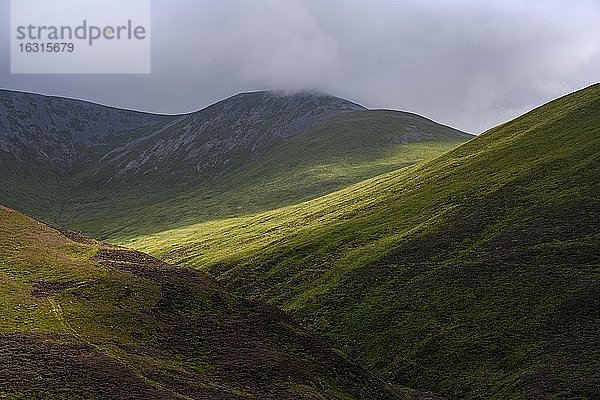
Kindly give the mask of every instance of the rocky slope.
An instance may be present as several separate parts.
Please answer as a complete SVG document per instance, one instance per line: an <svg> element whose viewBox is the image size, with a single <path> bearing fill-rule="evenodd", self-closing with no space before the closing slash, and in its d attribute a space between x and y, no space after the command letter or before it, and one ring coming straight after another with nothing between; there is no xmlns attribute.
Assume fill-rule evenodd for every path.
<svg viewBox="0 0 600 400"><path fill-rule="evenodd" d="M238 166L252 158L256 158L268 148L298 134L339 113L362 110L361 106L338 98L317 94L280 94L273 92L261 92L241 94L220 102L198 112L179 116L158 115L117 109L76 100L0 90L0 151L3 159L13 159L16 163L37 164L74 175L94 161L104 168L107 180L147 174L161 168L161 174L190 177L205 174L223 174L226 169Z"/></svg>
<svg viewBox="0 0 600 400"><path fill-rule="evenodd" d="M107 154L101 161L116 172L112 179L129 175L137 176L151 174L166 175L171 178L184 179L221 175L260 156L271 147L299 134L340 113L363 110L361 106L338 98L317 94L302 94L288 95L269 92L259 92L241 94L220 102L200 111L179 118L171 126L145 138L140 142L128 143Z"/></svg>
<svg viewBox="0 0 600 400"><path fill-rule="evenodd" d="M0 94L0 152L2 161L12 160L17 164L34 164L64 172L77 167L76 163L88 157L92 151L107 151L117 146L129 143L152 133L171 121L174 117L141 113L117 109L77 100L2 90Z"/></svg>

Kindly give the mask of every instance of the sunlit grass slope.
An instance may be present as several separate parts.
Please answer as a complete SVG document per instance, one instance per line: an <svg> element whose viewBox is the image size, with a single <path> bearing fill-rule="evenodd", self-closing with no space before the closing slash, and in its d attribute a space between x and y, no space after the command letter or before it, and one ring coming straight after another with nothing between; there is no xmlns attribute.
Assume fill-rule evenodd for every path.
<svg viewBox="0 0 600 400"><path fill-rule="evenodd" d="M328 336L351 356L390 381L437 392L452 398L596 398L600 384L600 307L600 84L559 99L485 133L479 137L435 159L370 179L338 192L308 202L244 218L224 219L140 237L127 243L167 260L209 271L231 290L273 303L291 311L313 329Z"/></svg>
<svg viewBox="0 0 600 400"><path fill-rule="evenodd" d="M230 295L203 273L171 266L138 252L102 244L70 232L53 228L9 209L0 206L0 398L17 399L326 399L378 399L422 397L410 391L401 391L399 396L371 374L349 362L298 326L296 322L274 307Z"/></svg>
<svg viewBox="0 0 600 400"><path fill-rule="evenodd" d="M291 138L227 175L203 182L184 180L181 187L174 187L173 182L180 180L178 176L164 176L164 181L151 186L142 185L116 191L110 185L100 191L96 188L73 195L63 208L58 220L70 227L110 241L122 241L136 236L210 220L264 211L318 197L368 178L434 157L469 140L472 136L414 114L396 111L369 110L341 114L298 136Z"/></svg>

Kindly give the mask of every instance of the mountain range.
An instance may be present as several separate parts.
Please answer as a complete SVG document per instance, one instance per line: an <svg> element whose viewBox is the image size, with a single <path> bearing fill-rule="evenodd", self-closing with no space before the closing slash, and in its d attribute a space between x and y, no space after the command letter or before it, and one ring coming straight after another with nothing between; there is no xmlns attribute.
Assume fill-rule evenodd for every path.
<svg viewBox="0 0 600 400"><path fill-rule="evenodd" d="M300 398L595 399L600 392L600 279L600 179L600 84L555 100L475 137L411 113L387 110L369 110L351 102L323 94L262 92L240 94L195 113L172 116L126 111L79 101L5 91L0 93L0 203L52 223L46 224L5 207L1 211L0 279L3 283L3 361L0 394L25 398L40 394L62 398L73 392L86 399L94 389L112 398L171 396L175 398ZM7 370L11 362L23 367L15 372ZM51 366L36 378L33 372ZM14 354L27 354L23 362Z"/></svg>
<svg viewBox="0 0 600 400"><path fill-rule="evenodd" d="M342 99L315 93L288 94L275 92L260 92L240 94L194 113L176 116L158 115L122 110L74 100L8 91L1 91L0 97L0 202L73 229L82 230L99 238L115 240L212 218L216 215L238 215L245 212L264 210L318 196L371 176L419 161L468 140L471 136L410 113L371 110Z"/></svg>

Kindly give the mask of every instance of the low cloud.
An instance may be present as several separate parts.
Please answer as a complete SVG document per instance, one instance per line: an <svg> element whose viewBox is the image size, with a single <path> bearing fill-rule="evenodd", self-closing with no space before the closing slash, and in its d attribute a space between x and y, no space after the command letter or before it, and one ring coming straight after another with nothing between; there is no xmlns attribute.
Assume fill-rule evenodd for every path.
<svg viewBox="0 0 600 400"><path fill-rule="evenodd" d="M153 2L152 47L153 54L152 75L10 75L8 49L0 60L0 87L84 98L112 105L158 112L180 112L194 110L238 92L263 89L322 91L351 99L369 107L409 110L470 132L478 133L555 97L595 82L600 65L600 4L594 1L546 1L536 0L483 2L472 0L439 1L279 0L172 0ZM3 17L0 44L4 50L8 48L8 2L2 2L0 8Z"/></svg>

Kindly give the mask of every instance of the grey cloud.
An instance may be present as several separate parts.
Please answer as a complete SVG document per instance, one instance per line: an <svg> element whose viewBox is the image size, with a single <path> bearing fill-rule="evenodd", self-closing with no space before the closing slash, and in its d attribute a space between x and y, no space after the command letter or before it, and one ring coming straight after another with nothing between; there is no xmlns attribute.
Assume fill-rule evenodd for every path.
<svg viewBox="0 0 600 400"><path fill-rule="evenodd" d="M594 1L558 1L550 0L494 1L458 0L454 1L314 0L164 0L153 1L153 74L147 75L40 75L30 76L10 75L7 50L0 62L0 86L10 88L83 98L118 106L160 112L180 112L194 110L241 91L265 89L295 90L306 89L317 90L348 98L372 108L392 108L413 111L450 125L476 133L515 116L555 97L595 82L600 68L600 4ZM8 2L4 1L0 7L2 15L0 45L8 49Z"/></svg>

